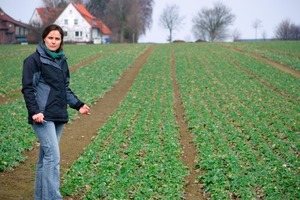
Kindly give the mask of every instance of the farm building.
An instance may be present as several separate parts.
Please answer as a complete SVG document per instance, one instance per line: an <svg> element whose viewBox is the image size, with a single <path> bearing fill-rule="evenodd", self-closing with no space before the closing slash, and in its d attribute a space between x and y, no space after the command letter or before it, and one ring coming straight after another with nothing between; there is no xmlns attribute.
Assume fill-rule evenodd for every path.
<svg viewBox="0 0 300 200"><path fill-rule="evenodd" d="M61 14L55 21L54 23L60 25L63 29L65 33L64 41L75 42L83 42L106 43L110 43L110 36L112 33L110 29L99 19L98 19L88 12L86 8L82 4L74 3L70 3Z"/></svg>
<svg viewBox="0 0 300 200"><path fill-rule="evenodd" d="M76 3L70 3L65 9L53 8L36 8L30 20L30 24L35 27L40 27L48 25L52 23L59 25L63 28L65 36L64 39L65 42L78 43L110 43L110 36L112 33L111 31L102 21L91 14L89 12L82 4Z"/></svg>
<svg viewBox="0 0 300 200"><path fill-rule="evenodd" d="M21 22L14 19L8 15L0 8L0 44L9 44L16 43L27 42L28 38L27 38L31 30L31 27L27 24Z"/></svg>

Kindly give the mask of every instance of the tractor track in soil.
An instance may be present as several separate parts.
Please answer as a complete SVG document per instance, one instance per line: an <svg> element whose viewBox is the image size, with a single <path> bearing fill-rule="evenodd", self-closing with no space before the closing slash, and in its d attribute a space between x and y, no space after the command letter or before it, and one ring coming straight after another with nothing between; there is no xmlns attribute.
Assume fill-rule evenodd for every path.
<svg viewBox="0 0 300 200"><path fill-rule="evenodd" d="M248 53L240 49L234 48L232 48L224 46L226 48L233 51L237 52L242 53L249 56L266 63L280 70L290 74L296 77L300 78L300 71L298 71L290 67L283 64L277 62L273 60L271 60L262 56L252 53Z"/></svg>
<svg viewBox="0 0 300 200"><path fill-rule="evenodd" d="M195 145L193 142L193 138L191 133L189 130L188 125L185 120L184 109L183 104L181 100L181 95L180 91L176 77L176 69L175 56L172 50L171 63L171 69L172 83L174 94L175 103L174 104L176 121L177 121L179 127L180 139L181 146L184 152L181 158L187 166L189 170L189 176L185 177L186 184L185 187L185 199L190 200L201 200L206 199L205 195L201 189L202 185L199 183L197 181L200 171L196 170L195 166L197 165L198 161L198 153Z"/></svg>
<svg viewBox="0 0 300 200"><path fill-rule="evenodd" d="M269 59L253 53L248 53L240 49L227 47L223 46L226 48L233 51L244 54L255 59L263 62L268 64L273 67L278 69L286 73L288 73L295 77L300 78L300 71L295 70L288 66ZM247 69L243 67L233 59L230 58L225 55L223 56L225 57L231 61L234 65L238 67L242 70L265 86L269 88L275 92L286 98L295 100L296 101L300 102L300 99L285 92L275 87Z"/></svg>
<svg viewBox="0 0 300 200"><path fill-rule="evenodd" d="M91 116L80 116L80 118L73 121L65 126L60 144L61 158L61 173L62 175L81 154L86 146L88 146L93 138L97 135L97 130L104 125L123 100L133 84L140 70L146 62L148 58L156 46L152 45L141 54L126 71L122 74L117 82L113 86L111 90L107 91L103 97L98 100L95 104L91 106ZM32 150L25 153L27 158L25 162L21 163L17 168L11 171L0 172L0 199L11 200L32 200L33 198L35 166L38 154L38 143ZM185 195L184 199L191 200L198 199L196 200L206 199L201 190L200 184L196 184L195 182L198 172L194 170L195 163L197 159L196 149L193 143L191 134L185 121L184 120L184 110L181 104L179 88L176 81L174 55L172 55L172 59L171 74L172 72L175 101L174 105L181 138L180 143L184 151L181 159L185 162L189 169L190 174L186 178ZM76 66L78 68L103 56L103 53L88 60L82 62ZM71 197L66 197L63 199L76 199Z"/></svg>
<svg viewBox="0 0 300 200"><path fill-rule="evenodd" d="M21 89L19 88L11 91L7 94L4 94L0 96L0 105L7 103L8 103L14 100L22 97ZM83 60L77 64L74 65L70 67L69 72L70 70L70 73L77 70L83 66L96 60L114 51L108 51L110 52L105 52L90 58Z"/></svg>

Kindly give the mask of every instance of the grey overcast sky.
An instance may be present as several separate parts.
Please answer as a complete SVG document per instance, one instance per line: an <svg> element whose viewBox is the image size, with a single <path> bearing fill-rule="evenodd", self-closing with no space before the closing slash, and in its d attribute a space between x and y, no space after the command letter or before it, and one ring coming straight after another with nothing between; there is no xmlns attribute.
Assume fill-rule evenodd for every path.
<svg viewBox="0 0 300 200"><path fill-rule="evenodd" d="M220 2L228 6L236 17L233 25L228 28L231 30L237 29L241 34L241 39L251 39L255 38L255 30L252 25L255 20L258 19L262 21L262 26L257 33L257 37L260 38L265 31L267 39L274 37L274 29L283 19L288 19L297 25L300 25L300 0L154 0L155 3L152 17L153 21L151 29L147 31L146 35L142 36L139 41L142 42L150 42L165 43L168 36L168 31L161 28L159 24L159 18L166 5L172 5L174 4L179 6L179 14L184 17L183 25L179 30L174 32L173 37L175 39L190 41L194 41L195 39L192 33L192 18L203 8L212 8L215 2ZM39 0L0 0L0 7L9 15L15 19L23 22L28 23L36 7L41 7L43 1Z"/></svg>

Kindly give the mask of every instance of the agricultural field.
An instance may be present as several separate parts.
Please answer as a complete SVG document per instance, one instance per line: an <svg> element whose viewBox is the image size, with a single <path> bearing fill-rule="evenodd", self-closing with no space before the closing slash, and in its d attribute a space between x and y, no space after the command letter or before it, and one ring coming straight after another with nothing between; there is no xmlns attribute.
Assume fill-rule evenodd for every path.
<svg viewBox="0 0 300 200"><path fill-rule="evenodd" d="M65 49L71 72L71 89L98 113L90 116L89 120L96 131L83 150L79 148L81 141L70 138L62 138L61 152L65 149L64 140L72 140L72 148L67 153L77 155L65 164L66 157L62 156L62 181L61 190L64 196L69 196L75 199L188 199L191 194L189 185L196 185L197 194L193 193L199 199L300 199L300 164L299 160L300 144L300 42L284 41L239 43L159 44L93 45L66 45ZM26 122L26 110L21 94L16 94L15 98L0 105L0 125L0 171L1 181L0 198L32 197L35 162L38 142L31 128ZM0 96L9 98L11 93L20 90L22 66L23 59L36 49L34 45L5 45L0 47L1 56L0 79ZM103 99L120 84L125 85L124 78L134 66L140 67L123 97L114 96L108 103L119 97L120 101L101 125L96 116L106 114L97 108ZM66 125L64 132L68 137L70 128L81 123L81 118L75 111L70 109L70 123ZM193 145L196 153L187 152L183 139L184 134L191 135L191 141L184 141ZM184 117L183 121L188 130L183 133L179 117L176 101L182 108ZM88 137L85 131L79 128L77 131L83 139ZM190 168L183 157L187 157L195 163ZM193 173L197 174L196 180L186 179ZM179 95L175 95L174 83L178 88ZM13 177L18 177L18 183L14 182ZM120 89L116 94L121 94Z"/></svg>
<svg viewBox="0 0 300 200"><path fill-rule="evenodd" d="M293 69L300 71L300 42L290 41L273 41L275 42L271 42L245 43L241 42L231 43L228 46L225 42L225 46L239 50L266 58L288 66Z"/></svg>
<svg viewBox="0 0 300 200"><path fill-rule="evenodd" d="M82 96L82 100L88 104L92 104L109 89L127 67L132 63L135 58L146 46L140 45L129 49L124 47L119 50L120 46L114 48L114 51L103 57L103 58L90 63L84 67L79 69L72 73L72 81L70 85L72 89L78 96ZM26 124L27 118L27 112L24 106L24 101L21 97L15 100L0 106L0 112L7 114L0 116L1 137L0 135L1 146L0 171L17 166L20 161L24 161L25 158L22 153L26 150L31 150L37 138L32 133L31 127ZM7 78L6 83L11 83L18 78L18 87L20 87L21 81L22 62L18 63L17 62L13 65L18 66L19 73L14 73L15 69L11 73L15 75L12 79ZM90 48L85 46L76 46L78 51L87 52L86 48ZM99 54L106 50L111 51L112 46L106 46L107 48L102 49L98 48ZM76 113L74 110L70 109L71 118L76 117ZM92 58L95 54L95 47L91 46L92 50L90 56ZM87 57L84 53L82 59L86 59ZM76 55L76 51L69 51L72 52ZM18 77L14 74L19 74L19 77Z"/></svg>

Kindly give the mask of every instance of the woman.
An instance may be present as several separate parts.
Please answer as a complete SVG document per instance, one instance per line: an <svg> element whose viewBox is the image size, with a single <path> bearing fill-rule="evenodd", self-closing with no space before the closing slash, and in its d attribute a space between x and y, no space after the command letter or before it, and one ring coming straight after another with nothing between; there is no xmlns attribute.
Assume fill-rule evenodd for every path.
<svg viewBox="0 0 300 200"><path fill-rule="evenodd" d="M59 189L60 185L60 160L59 141L62 134L64 124L68 121L67 105L74 109L76 109L82 114L90 114L90 108L76 97L69 87L69 82L70 76L67 61L62 49L63 43L63 29L59 26L54 24L46 27L42 34L42 42L37 47L36 51L24 60L23 66L22 87L22 91L28 112L28 123L32 125L40 143L40 147L35 180L35 199L48 200L55 200L62 199Z"/></svg>

